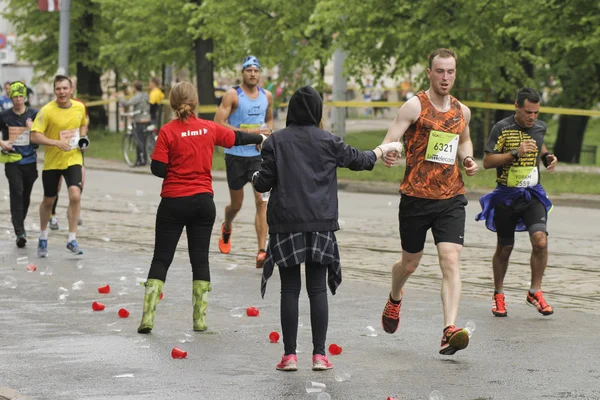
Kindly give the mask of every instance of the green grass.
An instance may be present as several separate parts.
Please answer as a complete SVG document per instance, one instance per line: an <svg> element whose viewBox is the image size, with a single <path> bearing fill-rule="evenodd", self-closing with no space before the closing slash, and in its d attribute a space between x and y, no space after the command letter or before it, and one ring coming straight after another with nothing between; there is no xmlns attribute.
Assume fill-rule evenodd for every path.
<svg viewBox="0 0 600 400"><path fill-rule="evenodd" d="M562 193L585 194L600 194L600 179L595 175L590 180L590 174L577 172L560 172L552 173L542 172L542 183L548 192L554 194ZM123 161L121 151L122 133L115 133L103 131L93 131L89 133L91 145L85 154L89 157L104 159ZM392 182L398 186L404 175L404 166L387 168L378 162L373 171L354 172L347 169L339 169L338 178L364 181L375 181ZM369 132L360 132L347 135L346 143L362 150L374 149L380 143L385 135L385 131L371 131ZM495 170L483 170L481 165L481 170L475 177L464 177L466 189L492 189L495 185ZM600 144L600 120L591 120L584 144ZM213 170L225 170L225 166L222 148L217 148L213 158ZM549 139L556 136L557 122L549 124Z"/></svg>
<svg viewBox="0 0 600 400"><path fill-rule="evenodd" d="M91 130L88 134L90 141L90 147L85 151L85 156L94 158L124 161L122 153L122 143L123 133L118 133L107 131L95 130Z"/></svg>

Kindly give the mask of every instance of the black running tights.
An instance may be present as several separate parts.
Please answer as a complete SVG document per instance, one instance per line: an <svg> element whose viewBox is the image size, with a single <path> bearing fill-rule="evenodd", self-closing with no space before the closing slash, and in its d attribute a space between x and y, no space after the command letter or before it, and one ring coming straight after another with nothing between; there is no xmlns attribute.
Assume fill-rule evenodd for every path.
<svg viewBox="0 0 600 400"><path fill-rule="evenodd" d="M193 280L201 280L210 282L209 255L209 249L211 234L215 220L216 212L212 194L208 193L202 193L197 195L174 198L163 198L157 210L154 254L148 277L150 279L166 280L167 272L173 260L177 245L184 227L186 228L188 243L188 249L193 275Z"/></svg>
<svg viewBox="0 0 600 400"><path fill-rule="evenodd" d="M306 279L306 285L310 303L311 324L313 343L313 355L318 354L325 355L325 345L328 326L328 305L326 279L328 266L307 261L305 265ZM301 286L301 270L300 265L286 267L279 267L281 282L281 296L280 311L285 355L296 354L299 308L299 297Z"/></svg>

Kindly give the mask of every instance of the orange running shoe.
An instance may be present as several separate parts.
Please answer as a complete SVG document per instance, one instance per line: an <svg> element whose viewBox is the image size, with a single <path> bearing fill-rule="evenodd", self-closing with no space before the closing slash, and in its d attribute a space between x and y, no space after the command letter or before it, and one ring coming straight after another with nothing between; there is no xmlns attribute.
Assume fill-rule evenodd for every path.
<svg viewBox="0 0 600 400"><path fill-rule="evenodd" d="M399 327L400 323L400 317L401 303L402 299L401 299L399 304L394 304L388 296L388 299L382 314L382 326L385 332L392 334L396 332ZM404 294L402 290L402 298Z"/></svg>
<svg viewBox="0 0 600 400"><path fill-rule="evenodd" d="M265 250L264 249L260 249L257 254L256 259L256 268L263 268L264 265L266 260L267 254Z"/></svg>
<svg viewBox="0 0 600 400"><path fill-rule="evenodd" d="M224 224L222 224L221 229L221 233L218 244L219 249L221 253L225 254L229 254L231 249L231 245L230 238L232 231L226 231L224 228Z"/></svg>
<svg viewBox="0 0 600 400"><path fill-rule="evenodd" d="M460 328L456 328L453 324L444 329L444 332L441 343L441 347L439 353L443 355L453 355L456 351L464 349L468 346L469 342L469 337L468 332L464 329Z"/></svg>
<svg viewBox="0 0 600 400"><path fill-rule="evenodd" d="M500 293L495 293L493 296L493 301L492 312L495 316L500 317L506 317L507 315L506 305L505 298L504 294Z"/></svg>
<svg viewBox="0 0 600 400"><path fill-rule="evenodd" d="M538 291L534 294L532 296L530 292L527 293L527 298L526 300L529 305L536 307L539 313L545 316L553 314L553 310L551 306L547 304L543 296L542 291Z"/></svg>

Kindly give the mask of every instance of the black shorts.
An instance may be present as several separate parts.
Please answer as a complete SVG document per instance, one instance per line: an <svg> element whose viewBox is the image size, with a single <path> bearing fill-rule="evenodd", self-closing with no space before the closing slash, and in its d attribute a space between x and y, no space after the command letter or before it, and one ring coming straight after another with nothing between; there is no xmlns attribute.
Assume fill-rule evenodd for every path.
<svg viewBox="0 0 600 400"><path fill-rule="evenodd" d="M242 157L229 154L225 154L226 169L228 185L231 190L239 190L243 188L247 182L251 182L251 178L254 173L259 170L262 162L261 156L247 157Z"/></svg>
<svg viewBox="0 0 600 400"><path fill-rule="evenodd" d="M466 215L465 208L468 202L463 194L449 199L437 200L425 199L402 195L399 210L400 234L402 249L409 253L418 253L423 250L428 230L431 229L433 234L435 243L448 242L463 245Z"/></svg>
<svg viewBox="0 0 600 400"><path fill-rule="evenodd" d="M534 196L529 200L526 200L524 196L517 199L509 206L502 204L497 205L494 210L494 221L497 233L498 243L502 245L510 245L514 244L515 229L520 219L523 221L530 235L536 232L547 232L547 214L545 206Z"/></svg>
<svg viewBox="0 0 600 400"><path fill-rule="evenodd" d="M44 170L42 173L42 180L44 192L44 197L56 197L58 193L58 187L60 179L64 176L67 187L76 186L82 188L82 165L73 165L64 170Z"/></svg>

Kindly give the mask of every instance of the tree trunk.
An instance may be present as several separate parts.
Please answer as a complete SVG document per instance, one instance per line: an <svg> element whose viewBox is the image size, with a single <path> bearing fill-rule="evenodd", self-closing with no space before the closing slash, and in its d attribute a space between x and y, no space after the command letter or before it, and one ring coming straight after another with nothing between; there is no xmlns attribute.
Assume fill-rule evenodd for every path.
<svg viewBox="0 0 600 400"><path fill-rule="evenodd" d="M77 89L78 95L83 101L98 100L102 98L102 90L100 80L100 73L92 71L81 63L77 63ZM104 106L95 106L88 109L90 121L90 127L105 129L108 123L106 111Z"/></svg>
<svg viewBox="0 0 600 400"><path fill-rule="evenodd" d="M195 59L196 63L195 67L197 80L198 96L200 105L217 105L214 89L213 62L207 59L207 54L213 51L213 43L212 39L203 39L200 37L194 40ZM204 119L213 120L215 113L200 113L199 116ZM202 0L191 0L191 2L200 6L202 4Z"/></svg>
<svg viewBox="0 0 600 400"><path fill-rule="evenodd" d="M325 100L325 91L326 87L325 82L325 71L327 60L325 60L321 59L319 63L319 93L324 102Z"/></svg>
<svg viewBox="0 0 600 400"><path fill-rule="evenodd" d="M497 109L494 114L495 123L496 123L504 119L513 115L514 111L503 110ZM497 97L497 102L503 104L509 104L514 103L514 99L512 99L510 95L506 94L505 95Z"/></svg>
<svg viewBox="0 0 600 400"><path fill-rule="evenodd" d="M211 105L216 104L216 100L214 92L213 62L207 59L207 54L213 50L213 43L212 39L206 39L199 38L195 40L196 73L198 88L198 96L200 105ZM214 113L200 113L199 116L204 119L213 120L214 118Z"/></svg>
<svg viewBox="0 0 600 400"><path fill-rule="evenodd" d="M98 100L102 99L102 90L100 80L101 71L93 71L86 65L81 62L77 62L76 66L77 84L77 94L83 101ZM108 118L104 106L96 106L88 109L90 121L89 122L91 127L105 129L108 124ZM91 54L90 49L95 48L89 43L86 35L76 35L75 48L79 54L89 54L90 57L99 57L99 54ZM87 8L85 13L82 15L83 25L91 29L94 25L94 15L91 9ZM91 2L87 5L91 7Z"/></svg>
<svg viewBox="0 0 600 400"><path fill-rule="evenodd" d="M579 163L583 140L589 117L584 116L560 115L558 133L556 141L554 145L553 152L560 161L568 163Z"/></svg>

